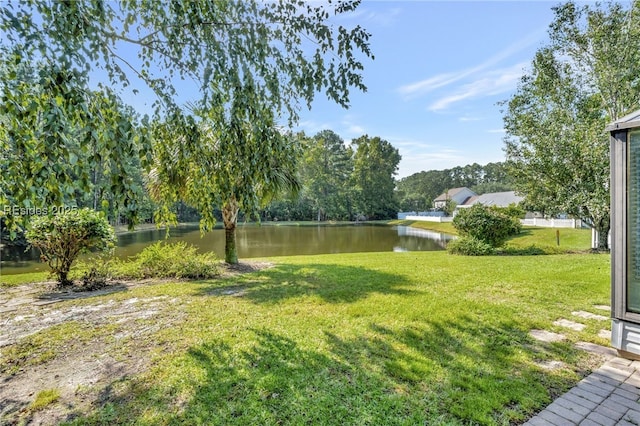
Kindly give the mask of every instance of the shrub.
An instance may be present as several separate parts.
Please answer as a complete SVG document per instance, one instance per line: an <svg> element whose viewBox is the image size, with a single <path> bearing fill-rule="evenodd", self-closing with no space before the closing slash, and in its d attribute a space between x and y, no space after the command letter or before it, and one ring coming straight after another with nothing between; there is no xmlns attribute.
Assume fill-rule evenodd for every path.
<svg viewBox="0 0 640 426"><path fill-rule="evenodd" d="M27 242L40 250L42 261L47 262L62 287L72 284L68 277L70 268L78 255L91 249L107 250L115 246L116 239L114 231L105 217L101 213L85 208L68 210L53 216L42 216L33 218L26 233Z"/></svg>
<svg viewBox="0 0 640 426"><path fill-rule="evenodd" d="M495 253L495 249L489 244L473 237L461 237L449 242L447 246L447 251L452 254L474 256L480 256L491 255Z"/></svg>
<svg viewBox="0 0 640 426"><path fill-rule="evenodd" d="M514 203L513 203L506 207L491 206L492 210L499 212L511 217L518 219L524 219L526 214L525 209Z"/></svg>
<svg viewBox="0 0 640 426"><path fill-rule="evenodd" d="M470 208L460 210L453 220L453 225L458 231L461 236L473 237L486 243L493 247L499 247L503 245L510 236L515 235L520 232L521 226L520 222L517 218L508 216L491 208L479 204L475 204Z"/></svg>
<svg viewBox="0 0 640 426"><path fill-rule="evenodd" d="M197 279L214 277L219 274L220 261L213 252L198 254L195 247L184 242L170 243L159 242L147 247L127 262L112 262L112 276L122 278L188 278Z"/></svg>

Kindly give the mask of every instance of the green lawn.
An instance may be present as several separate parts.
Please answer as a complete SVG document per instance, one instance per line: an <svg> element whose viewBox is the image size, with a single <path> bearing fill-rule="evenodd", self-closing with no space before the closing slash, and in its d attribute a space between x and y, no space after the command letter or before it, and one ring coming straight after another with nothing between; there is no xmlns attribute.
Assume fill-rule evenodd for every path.
<svg viewBox="0 0 640 426"><path fill-rule="evenodd" d="M578 381L600 361L573 347L574 342L587 341L605 345L609 342L596 335L610 324L589 319L583 332L566 331L552 324L558 318L571 318L571 311L583 310L601 314L593 305L609 304L609 255L586 254L590 240L589 230L560 229L560 246L556 247L556 229L528 228L509 242L505 254L524 254L537 246L543 254L564 251L574 254L473 257L453 256L443 252L370 253L277 258L275 267L250 274L217 280L146 285L110 295L59 303L60 307L169 296L175 314L142 321L168 323L149 336L120 343L111 338L127 325L119 323L89 324L74 322L31 335L24 342L1 349L12 371L28 370L94 341L109 341L104 354L122 360L145 354L153 367L137 375L110 383L92 412L71 420L69 424L240 424L357 424L361 425L414 424L446 425L479 424L511 424L524 421ZM527 334L534 328L565 333L568 341L549 344L537 342ZM451 232L450 224L414 223L415 226ZM555 370L544 369L544 362L561 360L566 367ZM24 281L22 276L3 276L1 280L13 285ZM28 282L46 276L25 274ZM62 403L50 397L44 407Z"/></svg>
<svg viewBox="0 0 640 426"><path fill-rule="evenodd" d="M445 233L453 235L457 235L457 230L453 226L451 222L430 222L424 221L402 220L395 220L387 222L391 225L409 226L422 229L433 230L433 231Z"/></svg>
<svg viewBox="0 0 640 426"><path fill-rule="evenodd" d="M336 424L382 425L393 424L507 424L521 422L578 381L593 364L588 355L572 347L575 341L608 342L597 337L598 330L609 325L590 320L584 332L566 332L551 323L578 310L594 311L593 305L609 303L609 255L503 256L472 258L449 255L443 252L332 255L277 258L275 268L223 280L145 286L120 294L118 298L165 296L179 299L183 320L154 334L154 344L144 349L155 365L149 371L123 382L114 383L105 402L88 417L75 420L71 424ZM527 335L531 328L565 332L570 340L561 343L541 344ZM568 367L553 371L545 370L538 363L552 360L564 361ZM92 303L112 297L96 298Z"/></svg>
<svg viewBox="0 0 640 426"><path fill-rule="evenodd" d="M528 227L523 227L519 235L513 237L508 241L504 250L505 254L558 254L565 253L586 252L590 250L591 244L591 229L583 229ZM450 222L441 223L435 222L396 220L388 222L391 225L401 225L436 231L453 235L457 235L457 231ZM559 246L558 244L557 233L559 233Z"/></svg>

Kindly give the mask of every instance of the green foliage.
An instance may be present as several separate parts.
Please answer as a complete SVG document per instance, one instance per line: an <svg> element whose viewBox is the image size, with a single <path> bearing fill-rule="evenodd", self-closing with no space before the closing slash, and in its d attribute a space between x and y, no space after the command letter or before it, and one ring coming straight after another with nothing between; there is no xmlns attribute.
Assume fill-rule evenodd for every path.
<svg viewBox="0 0 640 426"><path fill-rule="evenodd" d="M396 174L401 157L398 150L385 140L378 137L370 138L366 135L352 141L352 145L355 147L354 160L353 183L355 191L355 211L371 220L394 218L398 210L398 204L394 194L395 182L394 175Z"/></svg>
<svg viewBox="0 0 640 426"><path fill-rule="evenodd" d="M525 203L532 208L550 215L564 213L580 218L598 231L601 237L598 247L606 250L610 216L609 173L609 136L603 131L606 125L640 106L640 86L637 82L640 68L640 3L632 1L628 9L618 3L610 3L605 7L597 4L580 6L572 1L554 8L555 18L549 29L550 44L538 50L527 75L523 77L516 93L506 104L504 115L507 164L516 182L516 189L526 196Z"/></svg>
<svg viewBox="0 0 640 426"><path fill-rule="evenodd" d="M476 204L469 208L459 210L453 220L453 225L458 231L460 235L474 238L483 242L493 247L499 247L503 245L510 236L515 235L521 230L521 224L517 218L510 217L491 208L480 204Z"/></svg>
<svg viewBox="0 0 640 426"><path fill-rule="evenodd" d="M452 254L456 255L475 256L485 256L495 254L495 248L490 244L477 238L470 236L464 236L451 241L447 244L447 251Z"/></svg>
<svg viewBox="0 0 640 426"><path fill-rule="evenodd" d="M517 219L524 219L526 215L526 211L519 205L513 203L506 207L494 206L490 206L490 208L497 212L504 214L507 216Z"/></svg>
<svg viewBox="0 0 640 426"><path fill-rule="evenodd" d="M351 220L353 212L353 188L351 177L353 170L353 152L351 148L345 146L344 142L335 132L325 129L306 142L305 150L302 165L302 175L305 196L312 200L315 219L320 220Z"/></svg>
<svg viewBox="0 0 640 426"><path fill-rule="evenodd" d="M0 212L14 236L20 226L26 226L29 215L21 214L22 209L52 210L53 206L86 205L98 210L102 199L108 198L114 209L120 209L131 223L136 223L138 208L135 201L141 197L141 185L135 185L130 164L134 161L134 170L138 170L145 160L149 147L146 133L137 116L131 109L123 106L121 101L110 89L88 90L86 78L79 72L45 62L36 62L32 65L22 61L21 53L7 53L0 43L0 53L6 53L0 62L0 121L4 130L0 133Z"/></svg>
<svg viewBox="0 0 640 426"><path fill-rule="evenodd" d="M199 208L203 230L214 226L214 208L223 209L226 229L233 230L239 209L253 215L264 200L285 187L295 187L291 165L299 157L291 152L295 147L275 126L284 118L291 124L297 121L300 104L310 106L317 92L347 108L350 89L366 90L362 77L362 59L373 58L369 45L370 34L360 26L345 27L330 18L354 11L360 1L319 4L290 0L278 2L247 1L181 2L51 2L47 0L23 1L0 4L0 82L3 97L0 118L11 126L0 126L0 154L16 145L12 159L0 155L0 172L14 187L8 194L0 184L0 206L63 205L66 196L78 191L86 195L92 190L89 175L109 163L113 201L120 201L134 222L140 206L135 193L138 187L118 165L125 158L141 155L141 167L153 167L148 177L155 200L161 203L157 217L163 221L174 222L173 204L182 199ZM89 75L96 69L105 70L112 87L123 89L140 79L158 98L154 104L153 151L146 139L135 145L136 118L121 113L120 102L106 89L94 96L100 102L93 108L93 94L87 90ZM185 107L179 105L174 80L189 80L197 85ZM33 63L44 63L38 79L22 77ZM119 55L123 51L138 58L133 63ZM20 157L26 143L28 159ZM122 207L110 205L111 211L120 212ZM43 88L31 83L45 81ZM74 181L70 168L80 177Z"/></svg>
<svg viewBox="0 0 640 426"><path fill-rule="evenodd" d="M452 200L447 200L443 208L444 213L448 216L452 216L454 213L457 206L456 202Z"/></svg>
<svg viewBox="0 0 640 426"><path fill-rule="evenodd" d="M26 233L26 237L30 244L40 250L42 260L48 263L52 272L56 275L60 285L69 285L68 274L73 263L79 254L87 252L91 249L100 250L108 250L114 246L116 239L113 229L101 213L86 209L70 209L51 217L47 216L34 217L31 221L30 226Z"/></svg>
<svg viewBox="0 0 640 426"><path fill-rule="evenodd" d="M96 66L106 71L113 86L126 87L133 82L132 75L143 82L158 95L157 108L177 109L175 79L196 81L201 101L208 107L217 107L228 100L226 96L246 87L248 80L269 109L277 113L285 112L296 118L297 103L301 100L310 105L316 92L323 91L328 98L343 106L348 106L349 89L353 87L363 90L361 57L370 57L369 33L360 26L349 28L335 23L329 18L354 11L360 1L346 1L335 4L324 4L289 1L267 3L254 0L192 3L136 2L50 2L46 0L4 2L0 10L0 31L16 47L33 46L22 55L25 62L42 57L88 76ZM140 60L130 64L117 53L125 50Z"/></svg>
<svg viewBox="0 0 640 426"><path fill-rule="evenodd" d="M215 277L220 274L220 260L211 252L198 254L195 247L184 242L170 244L159 242L147 247L127 262L107 260L106 268L101 269L108 271L111 278L131 278L135 279L150 278L174 278L203 279Z"/></svg>
<svg viewBox="0 0 640 426"><path fill-rule="evenodd" d="M149 177L149 186L152 196L160 207L156 219L158 223L175 222L176 218L172 208L177 201L184 200L199 211L202 230L211 230L216 222L216 209L221 210L225 230L229 231L225 247L225 260L229 263L237 263L237 253L235 249L235 229L240 210L250 216L257 217L259 208L279 194L288 191L296 193L300 187L295 173L300 155L300 142L294 135L281 133L276 127L273 114L261 105L256 93L247 92L245 97L234 100L231 110L196 110L203 120L197 124L192 117L182 120L180 126L184 129L177 138L172 131L177 123L160 122L154 123L153 132L155 155L155 165Z"/></svg>
<svg viewBox="0 0 640 426"><path fill-rule="evenodd" d="M263 220L272 221L293 221L308 220L314 217L315 213L313 209L314 207L314 201L304 195L304 188L302 194L296 199L281 199L275 200L270 203L263 209L261 214ZM304 186L304 180L302 183Z"/></svg>
<svg viewBox="0 0 640 426"><path fill-rule="evenodd" d="M451 169L423 171L404 178L397 182L397 193L402 211L423 211L433 207L433 200L448 189L460 187L467 187L478 194L493 192L513 191L513 185L506 171L505 163L496 163L489 163L483 166L476 163L462 167L458 166Z"/></svg>

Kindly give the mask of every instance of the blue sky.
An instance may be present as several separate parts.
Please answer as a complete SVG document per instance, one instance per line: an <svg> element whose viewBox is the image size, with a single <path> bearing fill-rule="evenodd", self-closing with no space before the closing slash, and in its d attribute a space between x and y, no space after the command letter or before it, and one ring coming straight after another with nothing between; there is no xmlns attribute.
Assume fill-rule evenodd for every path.
<svg viewBox="0 0 640 426"><path fill-rule="evenodd" d="M548 42L547 29L553 18L552 7L560 3L547 1L382 1L364 0L356 12L336 20L345 25L360 24L372 34L371 44L376 60L365 62L364 78L369 90L365 93L352 92L351 107L345 110L319 96L310 110L302 110L299 128L312 135L323 129L331 129L347 141L364 134L381 137L398 148L402 156L397 177L401 178L423 170L442 169L474 163L484 164L504 160L502 115L497 102L507 99L513 94L524 71L529 65L536 50Z"/></svg>

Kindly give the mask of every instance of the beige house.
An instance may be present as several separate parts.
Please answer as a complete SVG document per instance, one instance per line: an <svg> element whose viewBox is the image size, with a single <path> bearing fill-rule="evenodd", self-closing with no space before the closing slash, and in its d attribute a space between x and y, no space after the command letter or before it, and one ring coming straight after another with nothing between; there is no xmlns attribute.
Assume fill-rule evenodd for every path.
<svg viewBox="0 0 640 426"><path fill-rule="evenodd" d="M444 193L443 193L433 200L434 208L437 209L443 209L446 205L448 201L452 201L459 205L463 204L472 197L476 197L478 195L471 190L465 187L451 189Z"/></svg>

